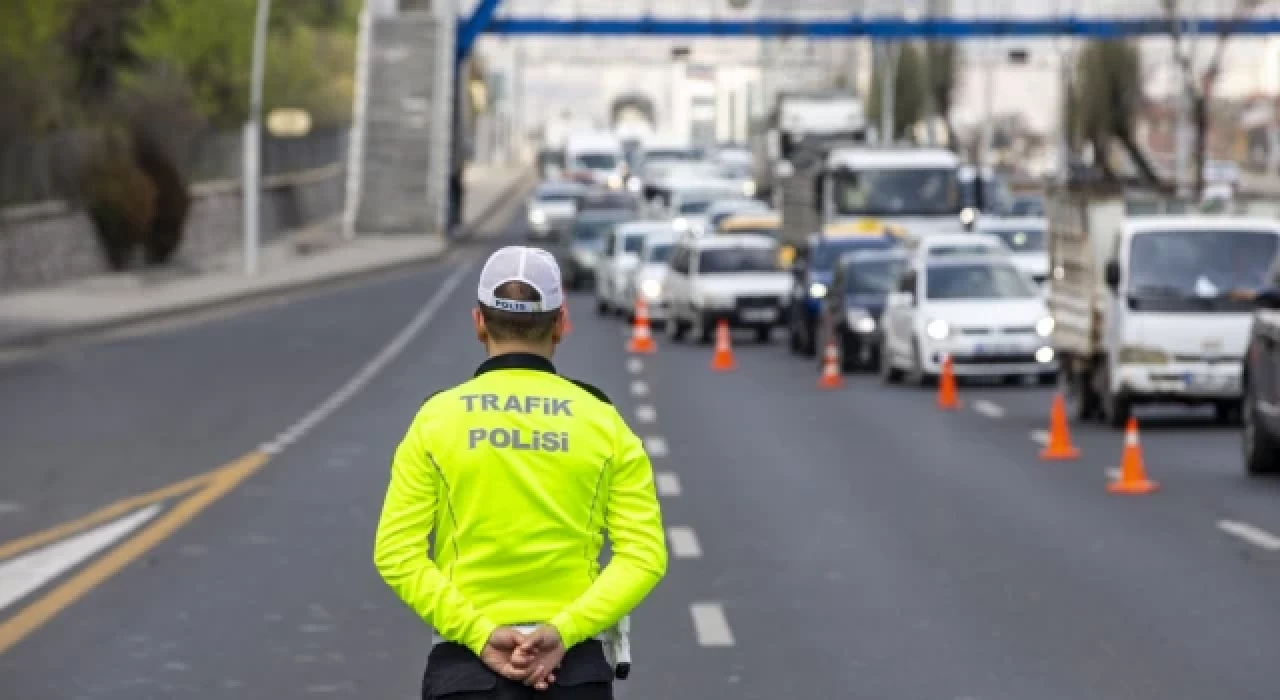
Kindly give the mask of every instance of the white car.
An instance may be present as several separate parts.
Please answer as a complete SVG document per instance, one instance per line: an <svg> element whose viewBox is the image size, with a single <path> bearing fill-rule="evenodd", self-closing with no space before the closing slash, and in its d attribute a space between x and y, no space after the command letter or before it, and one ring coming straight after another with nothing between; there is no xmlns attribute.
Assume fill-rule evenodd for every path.
<svg viewBox="0 0 1280 700"><path fill-rule="evenodd" d="M978 228L979 232L1000 238L1011 252L1012 261L1030 275L1037 284L1043 287L1048 277L1049 263L1047 220L1043 218L994 218L980 220Z"/></svg>
<svg viewBox="0 0 1280 700"><path fill-rule="evenodd" d="M639 255L639 261L624 282L620 307L629 318L633 318L637 300L642 294L647 304L650 321L663 322L667 316L665 304L662 293L669 268L670 256L676 240L676 235L668 224L664 229L650 232L645 238L644 244Z"/></svg>
<svg viewBox="0 0 1280 700"><path fill-rule="evenodd" d="M913 259L923 260L941 257L983 255L1009 255L1011 251L1000 237L983 233L939 233L923 237L909 244Z"/></svg>
<svg viewBox="0 0 1280 700"><path fill-rule="evenodd" d="M632 221L619 224L607 234L601 254L596 263L595 274L595 288L597 311L602 314L632 308L634 303L627 303L627 286L631 273L639 263L640 257L646 238L651 234L671 232L669 221Z"/></svg>
<svg viewBox="0 0 1280 700"><path fill-rule="evenodd" d="M571 227L576 213L576 202L578 197L586 191L585 187L577 183L569 182L547 182L538 186L530 197L526 205L527 219L530 237L534 239L553 239Z"/></svg>
<svg viewBox="0 0 1280 700"><path fill-rule="evenodd" d="M881 376L887 382L900 382L905 375L913 383L924 384L941 374L944 357L951 356L954 375L1010 378L1037 377L1043 384L1056 382L1057 362L1049 342L1055 324L1033 281L1005 255L969 256L958 255L917 259L903 271L882 315Z"/></svg>
<svg viewBox="0 0 1280 700"><path fill-rule="evenodd" d="M786 303L793 279L779 264L778 244L774 239L753 233L733 236L685 236L674 246L661 292L667 313L666 329L674 342L688 334L701 343L709 343L719 321L726 321L730 327L754 329L758 342L768 342L774 328L784 324Z"/></svg>
<svg viewBox="0 0 1280 700"><path fill-rule="evenodd" d="M713 205L728 201L750 199L730 183L712 181L691 183L687 186L677 188L672 190L668 212L676 233L690 233L698 236L710 233L709 211Z"/></svg>

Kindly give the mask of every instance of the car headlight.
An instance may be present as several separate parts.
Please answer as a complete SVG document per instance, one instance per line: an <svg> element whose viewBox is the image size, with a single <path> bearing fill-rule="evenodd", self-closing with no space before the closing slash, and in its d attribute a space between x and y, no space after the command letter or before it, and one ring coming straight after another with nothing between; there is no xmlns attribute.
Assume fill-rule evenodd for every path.
<svg viewBox="0 0 1280 700"><path fill-rule="evenodd" d="M689 227L689 221L683 217L678 217L672 221L673 228L676 232L681 233L688 231Z"/></svg>
<svg viewBox="0 0 1280 700"><path fill-rule="evenodd" d="M846 319L850 328L859 333L870 333L875 331L877 325L875 319L864 309L849 309L846 313Z"/></svg>
<svg viewBox="0 0 1280 700"><path fill-rule="evenodd" d="M623 185L623 180L621 176L616 174L614 175L610 175L607 182L609 187L612 189L620 189Z"/></svg>
<svg viewBox="0 0 1280 700"><path fill-rule="evenodd" d="M813 283L809 289L809 294L812 298L821 299L827 295L828 291L827 286L821 283Z"/></svg>
<svg viewBox="0 0 1280 700"><path fill-rule="evenodd" d="M642 281L641 289L643 293L647 298L654 299L658 298L661 294L662 288L661 281L652 279Z"/></svg>
<svg viewBox="0 0 1280 700"><path fill-rule="evenodd" d="M638 177L632 176L627 181L627 189L633 193L637 193L643 191L643 184Z"/></svg>
<svg viewBox="0 0 1280 700"><path fill-rule="evenodd" d="M1055 354L1052 348L1045 346L1047 347L1042 347L1037 350L1034 355L1037 362L1045 364L1052 362L1055 356Z"/></svg>
<svg viewBox="0 0 1280 700"><path fill-rule="evenodd" d="M1169 363L1169 355L1157 348L1138 346L1124 346L1120 349L1119 360L1120 364L1139 364L1162 365Z"/></svg>
<svg viewBox="0 0 1280 700"><path fill-rule="evenodd" d="M950 335L951 331L949 323L940 319L936 319L929 322L926 326L926 333L931 339L938 340L946 339Z"/></svg>
<svg viewBox="0 0 1280 700"><path fill-rule="evenodd" d="M961 211L960 216L961 223L966 227L972 225L976 219L977 213L976 209L971 207L966 207Z"/></svg>
<svg viewBox="0 0 1280 700"><path fill-rule="evenodd" d="M1038 334L1043 337L1048 337L1052 334L1055 327L1055 320L1051 317L1044 317L1038 321L1035 328Z"/></svg>
<svg viewBox="0 0 1280 700"><path fill-rule="evenodd" d="M749 197L755 195L757 189L756 185L754 181L746 181L742 183L742 191L744 195Z"/></svg>
<svg viewBox="0 0 1280 700"><path fill-rule="evenodd" d="M701 223L695 223L690 225L689 229L692 234L698 236L704 235L706 232L706 225Z"/></svg>
<svg viewBox="0 0 1280 700"><path fill-rule="evenodd" d="M547 223L547 216L545 212L538 209L534 209L529 214L529 218L530 222L536 225L541 225Z"/></svg>

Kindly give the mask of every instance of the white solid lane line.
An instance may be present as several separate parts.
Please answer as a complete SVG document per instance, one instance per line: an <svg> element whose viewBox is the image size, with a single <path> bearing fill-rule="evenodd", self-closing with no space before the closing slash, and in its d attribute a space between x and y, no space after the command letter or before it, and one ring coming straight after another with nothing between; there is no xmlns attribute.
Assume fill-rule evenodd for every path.
<svg viewBox="0 0 1280 700"><path fill-rule="evenodd" d="M718 603L693 603L690 608L699 645L705 647L732 647L735 642L722 606Z"/></svg>
<svg viewBox="0 0 1280 700"><path fill-rule="evenodd" d="M1280 551L1280 538L1266 531L1249 524L1235 521L1221 520L1217 524L1221 530L1256 546L1269 551Z"/></svg>
<svg viewBox="0 0 1280 700"><path fill-rule="evenodd" d="M1048 444L1049 435L1047 431L1043 430L1034 430L1030 432L1030 439L1034 442L1043 446Z"/></svg>
<svg viewBox="0 0 1280 700"><path fill-rule="evenodd" d="M655 475L656 487L659 495L666 497L676 497L681 495L681 485L678 477L675 473L667 472L657 472Z"/></svg>
<svg viewBox="0 0 1280 700"><path fill-rule="evenodd" d="M639 358L629 358L627 364L628 371L633 374L638 374L642 372L644 368L643 360Z"/></svg>
<svg viewBox="0 0 1280 700"><path fill-rule="evenodd" d="M390 342L349 380L309 413L272 440L259 448L268 454L276 454L299 439L332 414L359 392L388 365L397 358L422 330L436 316L473 265L466 261L444 281L434 294L415 315Z"/></svg>
<svg viewBox="0 0 1280 700"><path fill-rule="evenodd" d="M160 504L155 504L129 515L72 537L0 563L0 611L16 602L103 550L111 546L150 520L162 510Z"/></svg>
<svg viewBox="0 0 1280 700"><path fill-rule="evenodd" d="M672 526L667 528L671 554L677 559L693 559L702 557L702 551L697 537L692 528L685 526Z"/></svg>
<svg viewBox="0 0 1280 700"><path fill-rule="evenodd" d="M996 419L1004 417L1005 411L1002 407L990 401L979 399L973 401L971 405L974 411L989 418Z"/></svg>
<svg viewBox="0 0 1280 700"><path fill-rule="evenodd" d="M633 395L641 397L648 395L648 387L647 383L641 380L636 380L631 383L630 389Z"/></svg>
<svg viewBox="0 0 1280 700"><path fill-rule="evenodd" d="M667 457L669 453L667 444L664 438L657 436L646 437L643 441L646 451L651 458L663 458Z"/></svg>

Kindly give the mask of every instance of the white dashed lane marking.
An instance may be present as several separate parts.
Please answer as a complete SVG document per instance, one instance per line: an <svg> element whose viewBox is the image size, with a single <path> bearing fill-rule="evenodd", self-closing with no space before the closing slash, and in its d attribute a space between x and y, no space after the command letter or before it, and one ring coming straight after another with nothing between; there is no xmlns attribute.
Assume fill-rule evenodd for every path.
<svg viewBox="0 0 1280 700"><path fill-rule="evenodd" d="M692 559L701 558L702 552L698 539L692 528L685 526L670 526L668 530L668 536L671 553L677 559Z"/></svg>
<svg viewBox="0 0 1280 700"><path fill-rule="evenodd" d="M1249 524L1235 521L1222 520L1217 523L1218 528L1255 546L1270 551L1280 551L1280 538L1266 531Z"/></svg>
<svg viewBox="0 0 1280 700"><path fill-rule="evenodd" d="M1005 411L1002 407L990 401L979 399L972 402L972 407L974 411L989 418L996 419L1004 417Z"/></svg>
<svg viewBox="0 0 1280 700"><path fill-rule="evenodd" d="M729 647L734 646L734 639L722 606L718 603L693 603L690 608L698 643L704 647Z"/></svg>
<svg viewBox="0 0 1280 700"><path fill-rule="evenodd" d="M658 495L666 497L675 497L681 495L681 485L678 477L675 473L665 472L656 472L655 478Z"/></svg>
<svg viewBox="0 0 1280 700"><path fill-rule="evenodd" d="M651 458L664 458L669 454L667 442L663 437L658 436L644 437L644 444L646 451Z"/></svg>
<svg viewBox="0 0 1280 700"><path fill-rule="evenodd" d="M644 368L643 360L639 358L629 358L627 364L628 371L633 374L638 374L642 372Z"/></svg>
<svg viewBox="0 0 1280 700"><path fill-rule="evenodd" d="M19 503L7 502L0 502L0 516L5 515L18 513L24 510L23 506Z"/></svg>
<svg viewBox="0 0 1280 700"><path fill-rule="evenodd" d="M641 380L636 380L631 383L630 389L633 395L640 397L647 396L649 389L647 383Z"/></svg>
<svg viewBox="0 0 1280 700"><path fill-rule="evenodd" d="M1105 472L1107 478L1113 481L1119 480L1121 473L1120 468L1116 467L1106 468Z"/></svg>
<svg viewBox="0 0 1280 700"><path fill-rule="evenodd" d="M1049 436L1047 431L1043 430L1034 430L1030 432L1030 439L1034 442L1043 446L1048 444L1048 440Z"/></svg>
<svg viewBox="0 0 1280 700"><path fill-rule="evenodd" d="M650 405L641 405L636 407L636 418L642 423L652 423L656 421L656 411L654 407Z"/></svg>

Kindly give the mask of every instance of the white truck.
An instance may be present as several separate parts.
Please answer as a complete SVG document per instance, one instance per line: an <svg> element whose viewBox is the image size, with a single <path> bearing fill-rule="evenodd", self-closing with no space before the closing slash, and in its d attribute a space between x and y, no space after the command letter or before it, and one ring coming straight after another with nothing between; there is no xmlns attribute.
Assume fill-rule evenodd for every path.
<svg viewBox="0 0 1280 700"><path fill-rule="evenodd" d="M1239 418L1242 397L1241 372L1254 307L1240 292L1259 288L1280 246L1280 221L1270 217L1151 214L1150 203L1135 202L1118 188L1095 185L1061 187L1048 200L1050 271L1048 304L1055 323L1051 341L1060 366L1059 383L1073 419L1102 421L1122 428L1135 405L1156 403L1211 404L1220 422Z"/></svg>
<svg viewBox="0 0 1280 700"><path fill-rule="evenodd" d="M568 134L565 146L565 166L570 176L590 184L605 186L611 189L621 189L624 185L626 166L624 149L620 140L611 133L592 131L579 131Z"/></svg>
<svg viewBox="0 0 1280 700"><path fill-rule="evenodd" d="M774 108L765 121L755 125L750 136L756 189L759 195L767 200L773 197L779 180L786 180L785 174L779 177L779 163L805 159L806 154L814 155L837 143L866 143L868 126L863 101L852 93L841 91L814 91L810 92L786 92L779 94ZM792 163L793 167L802 168L802 164Z"/></svg>
<svg viewBox="0 0 1280 700"><path fill-rule="evenodd" d="M832 225L869 224L909 240L922 238L937 233L960 233L965 230L961 220L962 203L958 182L960 163L956 155L947 149L916 147L880 147L854 144L832 146L821 156L807 161L803 169L793 165L778 194L782 223L782 240L796 246L813 234L822 232Z"/></svg>

